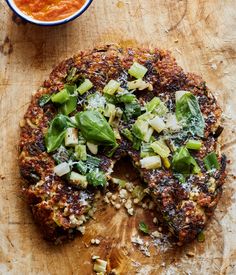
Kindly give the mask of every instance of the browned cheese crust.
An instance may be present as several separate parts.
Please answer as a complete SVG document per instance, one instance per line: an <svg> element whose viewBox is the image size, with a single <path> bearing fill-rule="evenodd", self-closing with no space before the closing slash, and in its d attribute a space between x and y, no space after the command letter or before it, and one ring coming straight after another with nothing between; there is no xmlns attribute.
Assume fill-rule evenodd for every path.
<svg viewBox="0 0 236 275"><path fill-rule="evenodd" d="M182 69L168 51L157 49L152 50L138 49L124 49L114 46L107 46L87 52L81 52L77 55L59 64L52 72L49 78L32 98L31 103L24 117L24 124L21 129L19 165L22 176L27 183L23 188L36 221L42 229L46 238L54 240L62 234L69 236L75 227L69 216L73 214L76 218L84 213L86 207L83 203L81 191L70 185L53 174L54 160L46 151L44 144L44 137L49 123L56 114L56 110L51 103L40 108L38 101L43 94L51 94L62 88L69 70L76 65L81 76L90 79L94 85L93 91L103 89L110 79L117 79L121 82L129 79L127 71L135 60L149 69L144 79L153 85L153 91L138 92L138 98L140 103L157 96L164 100L170 110L174 110L175 92L179 90L187 90L197 96L206 123L204 143L200 151L194 154L204 172L202 158L217 147L215 132L219 124L221 111L214 97L207 87L201 77L190 73L184 73ZM160 169L148 170L138 168L143 179L150 189L153 198L157 203L159 211L168 225L170 230L181 244L191 240L202 230L217 204L222 191L221 187L225 178L225 156L220 156L221 170L210 177L206 172L199 176L192 175L185 185L180 184L173 175L171 170ZM118 149L112 159L117 161L121 156L129 154L134 164L140 159L138 151L133 150L130 142L123 138ZM105 159L101 169L107 170L111 160ZM57 226L56 220L60 221L61 226ZM78 111L82 110L78 104ZM88 195L90 201L92 196Z"/></svg>

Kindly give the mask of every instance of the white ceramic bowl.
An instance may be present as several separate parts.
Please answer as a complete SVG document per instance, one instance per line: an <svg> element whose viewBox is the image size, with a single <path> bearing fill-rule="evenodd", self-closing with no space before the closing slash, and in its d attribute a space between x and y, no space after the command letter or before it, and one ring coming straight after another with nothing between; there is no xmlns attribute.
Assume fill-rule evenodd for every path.
<svg viewBox="0 0 236 275"><path fill-rule="evenodd" d="M66 18L60 20L54 21L43 21L35 19L27 15L20 10L16 5L14 1L15 0L5 0L14 13L15 13L20 17L28 22L39 25L44 26L54 26L64 24L73 20L78 17L87 10L87 9L93 1L94 0L86 0L85 3L80 9L70 16Z"/></svg>

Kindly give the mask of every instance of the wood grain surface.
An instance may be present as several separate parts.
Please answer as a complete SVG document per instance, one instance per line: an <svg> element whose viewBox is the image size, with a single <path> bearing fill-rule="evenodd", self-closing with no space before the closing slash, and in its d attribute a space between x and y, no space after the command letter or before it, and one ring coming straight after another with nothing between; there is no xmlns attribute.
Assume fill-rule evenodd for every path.
<svg viewBox="0 0 236 275"><path fill-rule="evenodd" d="M235 144L236 100L235 88L236 84L236 0L147 0L95 0L85 14L68 24L56 27L40 27L26 23L12 14L5 1L0 0L0 169L0 274L93 274L92 270L91 255L95 254L110 260L111 268L115 268L121 274L236 274L236 206L235 195L236 183L234 177L236 171L235 162L236 148ZM129 219L123 210L119 211L109 208L100 207L96 216L96 221L91 221L84 236L62 246L53 246L43 240L20 193L21 183L17 163L17 145L19 137L19 122L22 118L30 101L31 95L47 77L53 66L63 59L72 56L78 51L109 43L117 43L124 47L131 46L159 47L171 50L180 65L187 71L195 72L203 76L210 88L218 98L225 114L224 150L231 161L228 167L229 174L223 195L215 214L206 230L206 240L203 244L195 242L182 248L159 247L151 249L151 257L146 257L130 242L131 234L137 234L136 229L140 217L147 219L147 215L140 210L136 212L135 216ZM90 241L93 236L98 237L102 240L99 246L91 246ZM188 252L194 252L194 257L187 256Z"/></svg>

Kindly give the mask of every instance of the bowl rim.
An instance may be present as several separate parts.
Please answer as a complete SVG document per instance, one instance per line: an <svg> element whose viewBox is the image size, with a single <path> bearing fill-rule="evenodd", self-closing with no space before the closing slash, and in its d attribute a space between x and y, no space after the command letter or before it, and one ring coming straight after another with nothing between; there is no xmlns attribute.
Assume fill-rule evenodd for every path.
<svg viewBox="0 0 236 275"><path fill-rule="evenodd" d="M33 18L25 14L18 8L16 9L12 3L15 0L5 0L5 1L13 12L22 19L32 24L43 26L55 26L65 24L75 19L84 13L92 3L94 1L92 0L86 0L85 4L76 12L68 17L60 20L54 21L41 21ZM21 13L18 12L20 11Z"/></svg>

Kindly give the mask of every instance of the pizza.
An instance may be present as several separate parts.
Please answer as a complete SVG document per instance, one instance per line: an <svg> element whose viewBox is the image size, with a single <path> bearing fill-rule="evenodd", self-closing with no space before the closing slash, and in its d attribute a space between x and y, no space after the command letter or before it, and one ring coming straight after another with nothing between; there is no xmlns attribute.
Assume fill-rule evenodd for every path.
<svg viewBox="0 0 236 275"><path fill-rule="evenodd" d="M97 191L106 189L111 182L113 165L125 156L129 156L130 160L135 167L156 206L157 212L178 244L189 242L201 233L213 213L221 194L226 175L226 156L220 152L220 146L217 140L223 129L221 125L221 110L215 98L202 78L192 73L185 73L168 51L158 49L122 48L118 46L110 45L80 53L56 66L49 77L33 96L29 107L21 124L19 163L21 174L24 180L23 192L32 211L34 219L41 229L46 239L54 241L60 238L71 239L79 230L83 233L84 225L94 210L94 198Z"/></svg>

